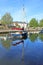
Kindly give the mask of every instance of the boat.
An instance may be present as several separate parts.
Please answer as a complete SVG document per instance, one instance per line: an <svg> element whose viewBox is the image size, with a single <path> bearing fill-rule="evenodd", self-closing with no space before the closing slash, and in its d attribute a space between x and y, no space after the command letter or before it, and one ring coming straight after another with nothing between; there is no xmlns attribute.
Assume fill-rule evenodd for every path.
<svg viewBox="0 0 43 65"><path fill-rule="evenodd" d="M19 38L27 38L27 32L23 32L21 33L17 32L15 33L10 33L10 36L13 36L14 39L14 37Z"/></svg>

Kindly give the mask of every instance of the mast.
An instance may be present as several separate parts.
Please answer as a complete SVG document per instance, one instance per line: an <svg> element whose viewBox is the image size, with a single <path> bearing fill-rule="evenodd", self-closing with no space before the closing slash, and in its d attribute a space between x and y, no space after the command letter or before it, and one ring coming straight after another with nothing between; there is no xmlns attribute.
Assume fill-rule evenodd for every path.
<svg viewBox="0 0 43 65"><path fill-rule="evenodd" d="M25 16L25 12L24 3L23 5L23 21L24 23Z"/></svg>
<svg viewBox="0 0 43 65"><path fill-rule="evenodd" d="M23 15L22 18L23 16L22 22L23 20L23 26L25 29L25 22L27 22L26 12L24 4L24 0L23 1L23 13L22 11Z"/></svg>

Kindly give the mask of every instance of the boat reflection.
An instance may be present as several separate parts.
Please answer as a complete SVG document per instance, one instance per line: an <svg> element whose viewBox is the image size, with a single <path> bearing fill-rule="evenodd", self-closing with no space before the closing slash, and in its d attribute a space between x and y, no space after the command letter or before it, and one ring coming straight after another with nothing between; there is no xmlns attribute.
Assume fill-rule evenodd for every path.
<svg viewBox="0 0 43 65"><path fill-rule="evenodd" d="M1 39L1 43L4 48L9 49L11 48L9 47L13 46L11 45L16 46L21 43L24 43L24 39L27 39L27 36L23 36L21 39L19 36L15 36L10 38L10 36L5 35L7 36L2 36ZM19 40L19 41L18 42L18 40ZM16 42L15 43L15 41L16 41ZM14 43L13 44L13 42L14 42Z"/></svg>
<svg viewBox="0 0 43 65"><path fill-rule="evenodd" d="M21 58L23 65L24 65L24 40L20 40L22 41L17 42L11 45L16 46L17 46L17 45L22 43L22 53Z"/></svg>
<svg viewBox="0 0 43 65"><path fill-rule="evenodd" d="M17 42L11 45L15 46L21 43L25 43L24 42L22 39L21 41Z"/></svg>

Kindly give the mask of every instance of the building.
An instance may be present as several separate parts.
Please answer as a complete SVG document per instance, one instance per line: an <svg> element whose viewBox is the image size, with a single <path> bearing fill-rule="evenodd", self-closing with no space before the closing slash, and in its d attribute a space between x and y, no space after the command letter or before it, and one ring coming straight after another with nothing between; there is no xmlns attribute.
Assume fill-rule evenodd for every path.
<svg viewBox="0 0 43 65"><path fill-rule="evenodd" d="M13 21L15 22L11 22L13 23L8 25L7 24L8 28L16 27L19 28L23 28L23 26L25 30L27 26L27 23L25 22L17 21ZM3 29L4 28L5 30L5 26L0 23L0 29Z"/></svg>
<svg viewBox="0 0 43 65"><path fill-rule="evenodd" d="M25 22L14 21L12 24L12 26L20 26L22 29L22 27L26 28L27 27L27 23Z"/></svg>

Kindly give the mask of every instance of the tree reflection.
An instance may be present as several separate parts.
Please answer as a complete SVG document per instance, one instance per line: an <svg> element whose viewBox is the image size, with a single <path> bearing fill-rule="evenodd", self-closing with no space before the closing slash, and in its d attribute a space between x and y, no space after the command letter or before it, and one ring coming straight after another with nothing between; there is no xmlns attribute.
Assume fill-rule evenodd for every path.
<svg viewBox="0 0 43 65"><path fill-rule="evenodd" d="M2 46L8 49L10 48L12 41L19 40L21 40L21 41L14 44L14 46L15 46L21 43L22 42L23 44L24 41L23 40L28 38L27 37L26 35L24 36L22 36L22 38L19 36L15 36L11 38L10 39L8 35L4 36L6 37L2 37L4 38L0 41L2 41Z"/></svg>
<svg viewBox="0 0 43 65"><path fill-rule="evenodd" d="M33 42L37 39L38 35L39 34L29 34L29 39Z"/></svg>
<svg viewBox="0 0 43 65"><path fill-rule="evenodd" d="M6 38L6 40L2 39L2 46L6 48L7 49L9 49L11 46L11 40L7 40Z"/></svg>
<svg viewBox="0 0 43 65"><path fill-rule="evenodd" d="M43 34L39 34L40 41L41 39L43 42Z"/></svg>

